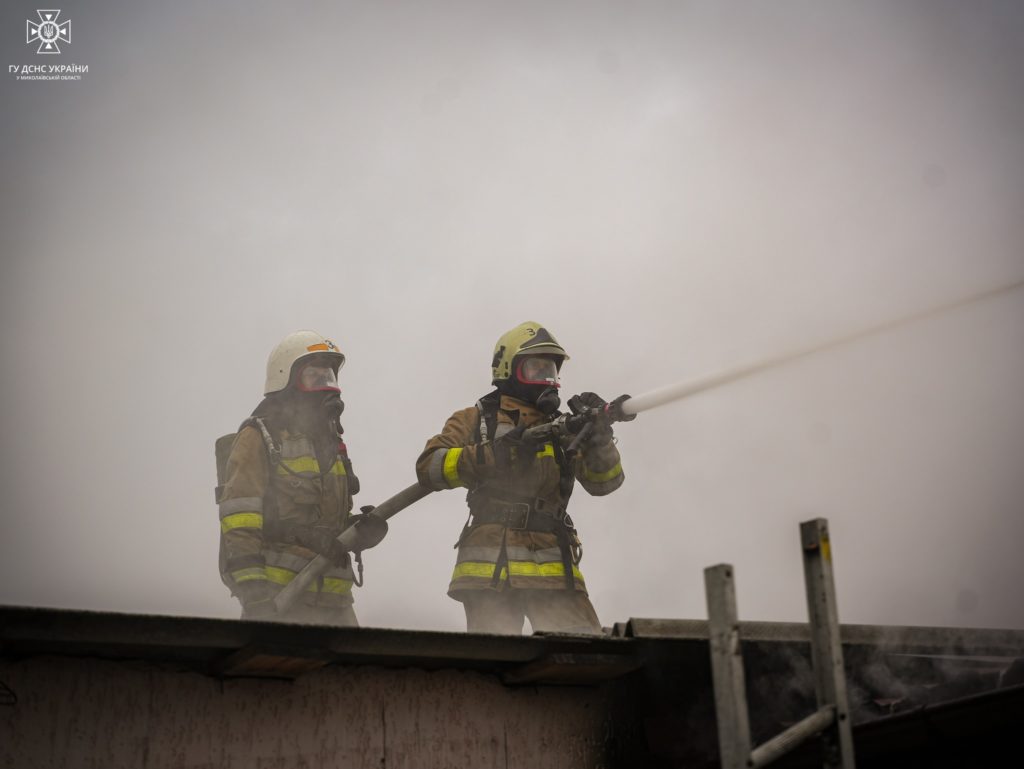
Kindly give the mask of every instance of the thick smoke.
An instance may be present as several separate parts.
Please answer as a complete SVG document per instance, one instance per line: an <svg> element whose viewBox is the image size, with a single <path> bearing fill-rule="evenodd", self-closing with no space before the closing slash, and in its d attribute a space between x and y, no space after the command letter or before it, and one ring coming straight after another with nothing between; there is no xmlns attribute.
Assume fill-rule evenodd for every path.
<svg viewBox="0 0 1024 769"><path fill-rule="evenodd" d="M345 437L363 487L356 504L376 503L414 482L413 461L447 416L488 391L491 347L500 333L530 317L545 323L569 350L562 393L638 394L835 337L1022 278L1024 11L1015 2L723 6L717 3L352 4L296 6L188 1L171 4L93 3L65 11L76 32L65 56L91 68L81 83L0 81L0 254L0 421L7 437L1 471L0 603L231 617L239 610L218 579L213 441L236 427L260 399L266 355L287 332L312 327L337 339L349 359L342 373ZM587 551L581 569L604 625L633 616L704 617L702 567L727 560L738 567L741 614L750 619L801 620L804 616L797 523L827 516L835 542L840 615L846 622L1022 627L1024 455L1024 297L1018 292L967 306L658 409L616 429L627 482L606 499L574 494L572 511ZM366 556L367 582L356 601L364 625L461 629L462 608L445 596L465 507L459 491L434 494L393 519L387 541ZM4 61L24 63L36 55L17 36L29 11L12 5L2 12Z"/></svg>

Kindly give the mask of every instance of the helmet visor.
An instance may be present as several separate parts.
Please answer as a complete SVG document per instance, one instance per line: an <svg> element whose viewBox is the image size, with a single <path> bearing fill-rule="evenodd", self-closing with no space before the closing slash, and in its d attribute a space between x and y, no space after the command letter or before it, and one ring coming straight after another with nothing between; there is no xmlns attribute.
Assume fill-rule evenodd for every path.
<svg viewBox="0 0 1024 769"><path fill-rule="evenodd" d="M296 386L300 391L309 392L317 392L321 391L340 392L335 371L333 366L316 363L311 363L301 367L296 380Z"/></svg>
<svg viewBox="0 0 1024 769"><path fill-rule="evenodd" d="M516 369L516 374L519 381L526 384L535 385L545 385L551 387L560 387L558 380L558 366L555 360L549 357L529 356L521 360Z"/></svg>

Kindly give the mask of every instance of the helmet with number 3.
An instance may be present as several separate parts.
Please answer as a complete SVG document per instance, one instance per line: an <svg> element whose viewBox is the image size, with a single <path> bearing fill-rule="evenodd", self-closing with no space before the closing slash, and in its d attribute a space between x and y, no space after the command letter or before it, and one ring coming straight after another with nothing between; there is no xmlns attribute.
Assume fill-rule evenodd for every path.
<svg viewBox="0 0 1024 769"><path fill-rule="evenodd" d="M564 349L544 327L534 321L527 321L512 329L500 337L495 346L492 361L492 384L498 385L505 380L516 378L525 383L536 384L548 383L554 387L556 382L548 382L553 377L557 382L557 373L563 361L568 360L569 356ZM554 372L547 370L543 363L532 363L531 358L546 359L554 362ZM522 370L529 367L529 371Z"/></svg>

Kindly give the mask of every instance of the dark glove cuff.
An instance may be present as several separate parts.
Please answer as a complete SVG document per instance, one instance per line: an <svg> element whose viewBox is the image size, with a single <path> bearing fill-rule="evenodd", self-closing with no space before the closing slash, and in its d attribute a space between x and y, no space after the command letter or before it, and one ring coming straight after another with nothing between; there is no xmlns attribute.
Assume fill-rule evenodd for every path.
<svg viewBox="0 0 1024 769"><path fill-rule="evenodd" d="M336 566L342 568L347 567L350 563L350 557L349 553L342 544L336 540L333 540L322 554Z"/></svg>

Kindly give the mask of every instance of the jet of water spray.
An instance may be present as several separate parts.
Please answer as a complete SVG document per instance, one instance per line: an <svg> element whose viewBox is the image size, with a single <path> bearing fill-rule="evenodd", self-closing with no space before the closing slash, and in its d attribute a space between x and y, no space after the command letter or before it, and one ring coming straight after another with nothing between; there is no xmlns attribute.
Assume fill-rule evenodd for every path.
<svg viewBox="0 0 1024 769"><path fill-rule="evenodd" d="M1003 294L1012 292L1024 287L1024 279L936 306L913 314L888 321L830 340L763 359L692 380L663 387L625 401L621 409L627 414L635 414L752 376L767 370L777 368L807 357L940 314L944 313Z"/></svg>

